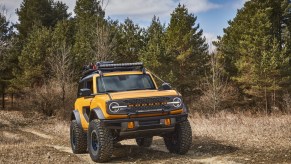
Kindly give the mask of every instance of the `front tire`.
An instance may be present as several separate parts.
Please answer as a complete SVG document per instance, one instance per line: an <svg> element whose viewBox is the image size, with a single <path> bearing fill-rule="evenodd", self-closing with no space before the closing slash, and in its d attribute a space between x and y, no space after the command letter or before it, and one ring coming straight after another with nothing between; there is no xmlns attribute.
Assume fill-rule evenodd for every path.
<svg viewBox="0 0 291 164"><path fill-rule="evenodd" d="M76 120L72 120L71 122L70 131L70 137L71 145L73 153L78 154L86 153L87 149L87 140L86 135L83 131L81 127L80 128Z"/></svg>
<svg viewBox="0 0 291 164"><path fill-rule="evenodd" d="M138 146L143 147L150 147L152 143L153 139L153 137L138 137L140 138L136 138L136 142Z"/></svg>
<svg viewBox="0 0 291 164"><path fill-rule="evenodd" d="M110 130L102 126L101 127L100 120L96 119L94 120L93 120L89 123L88 136L88 149L91 159L96 162L106 162L111 159L111 154L113 150L113 139L112 134Z"/></svg>
<svg viewBox="0 0 291 164"><path fill-rule="evenodd" d="M190 124L188 120L185 121L176 125L175 130L174 132L167 134L163 137L164 139L165 144L170 153L180 154L181 155L186 154L189 150L191 146L192 142L192 132Z"/></svg>

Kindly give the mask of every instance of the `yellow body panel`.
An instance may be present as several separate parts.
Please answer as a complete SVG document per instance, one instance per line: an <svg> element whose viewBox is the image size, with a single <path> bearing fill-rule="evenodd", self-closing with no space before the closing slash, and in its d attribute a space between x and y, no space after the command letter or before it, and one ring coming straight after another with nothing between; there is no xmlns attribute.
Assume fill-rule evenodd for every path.
<svg viewBox="0 0 291 164"><path fill-rule="evenodd" d="M88 129L88 123L85 118L83 114L83 108L85 107L89 107L91 109L90 107L91 101L93 98L88 98L80 97L82 98L78 98L75 103L75 109L78 110L78 111L80 115L81 122L83 129Z"/></svg>
<svg viewBox="0 0 291 164"><path fill-rule="evenodd" d="M97 84L96 86L97 81L96 78L100 76L97 74L93 76L93 92L94 96L87 98L81 97L76 100L75 105L75 109L80 113L81 123L84 130L88 130L88 123L85 118L83 114L83 108L85 107L89 107L90 109L99 108L101 109L106 120L107 119L117 119L128 118L128 116L126 115L111 115L106 112L106 102L110 100L110 97L106 94L98 94L97 91ZM171 96L180 95L174 90L166 90L162 91L158 90L140 90L136 91L130 91L122 92L110 93L111 98L114 100L122 99L139 98L152 97L167 96ZM131 71L125 72L127 71L123 72L116 72L104 73L103 76L125 75L134 74L143 74L142 72L138 71ZM139 114L131 117L142 117L159 116L164 115L166 114L159 113L157 114ZM182 113L182 109L179 110L171 111L170 114L178 114ZM157 88L157 86L152 76L149 72L147 72L151 77L154 83L156 88Z"/></svg>

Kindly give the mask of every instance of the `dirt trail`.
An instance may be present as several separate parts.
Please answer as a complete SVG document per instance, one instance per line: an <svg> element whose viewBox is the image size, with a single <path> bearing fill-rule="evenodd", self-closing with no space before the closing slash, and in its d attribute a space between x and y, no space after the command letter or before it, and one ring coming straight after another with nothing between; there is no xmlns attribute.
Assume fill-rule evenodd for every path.
<svg viewBox="0 0 291 164"><path fill-rule="evenodd" d="M0 163L93 163L89 155L87 154L73 154L69 142L69 129L68 123L62 122L58 122L55 120L49 120L34 113L29 114L18 111L0 111ZM194 137L192 147L188 154L182 156L178 155L170 154L165 147L162 138L158 137L155 137L151 148L139 148L136 144L134 140L126 140L121 142L121 145L115 148L111 162L116 163L186 163L252 163L265 162L267 161L291 163L291 159L289 157L291 150L287 152L283 150L281 152L287 154L284 159L275 160L279 157L278 155L268 159L264 154L273 152L259 152L262 150L256 150L239 147L202 137ZM267 157L272 157L271 155Z"/></svg>
<svg viewBox="0 0 291 164"><path fill-rule="evenodd" d="M71 154L76 156L82 161L86 163L93 163L91 159L88 154L73 154L72 149L70 147L66 146L62 146L54 144L50 145L44 145L47 147L53 148L57 150L58 151L59 151ZM19 129L22 131L26 132L31 133L41 138L46 139L53 140L54 138L54 136L45 134L42 132L38 131L34 129L28 128L24 129Z"/></svg>
<svg viewBox="0 0 291 164"><path fill-rule="evenodd" d="M36 130L27 128L28 129L19 129L22 131L26 132L31 133L39 137L46 139L53 139L53 136L48 135L37 131Z"/></svg>

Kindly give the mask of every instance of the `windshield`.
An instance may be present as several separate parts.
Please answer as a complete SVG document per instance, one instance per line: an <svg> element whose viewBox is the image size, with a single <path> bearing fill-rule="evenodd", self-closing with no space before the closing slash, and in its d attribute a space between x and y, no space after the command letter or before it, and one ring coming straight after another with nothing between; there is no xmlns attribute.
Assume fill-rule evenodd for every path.
<svg viewBox="0 0 291 164"><path fill-rule="evenodd" d="M97 85L98 91L99 93L110 92L130 91L135 90L152 90L156 89L154 84L150 76L146 74L141 74L137 75L123 75L111 76L107 76L97 77Z"/></svg>

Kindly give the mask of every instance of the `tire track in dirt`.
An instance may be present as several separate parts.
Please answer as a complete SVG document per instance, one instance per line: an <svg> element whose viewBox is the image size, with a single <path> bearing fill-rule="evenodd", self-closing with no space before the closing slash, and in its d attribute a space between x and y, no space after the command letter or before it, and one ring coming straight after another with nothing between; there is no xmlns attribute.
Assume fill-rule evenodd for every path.
<svg viewBox="0 0 291 164"><path fill-rule="evenodd" d="M121 145L118 151L121 151L127 148L125 147L130 147L137 150L131 150L134 151L146 151L145 155L148 155L148 159L153 158L153 160L155 160L156 154L161 154L159 155L164 156L164 159L159 160L158 163L181 163L179 162L186 163L191 163L208 164L212 163L223 164L236 164L238 163L230 159L232 158L226 154L213 156L206 156L202 157L198 155L197 154L196 150L190 149L188 153L185 155L177 155L169 153L164 144L163 141L162 137L159 137L155 136L153 142L153 143L150 148L143 148L137 147L134 139L125 140L121 141L122 147ZM124 162L124 160L117 160L117 162ZM143 150L140 149L145 149Z"/></svg>
<svg viewBox="0 0 291 164"><path fill-rule="evenodd" d="M51 147L57 150L58 151L59 151L71 154L78 157L81 161L88 163L93 163L89 155L87 154L74 154L71 149L72 148L64 146L56 145L44 145L47 147ZM23 128L25 129L20 129L21 131L33 134L41 138L46 139L53 140L54 138L53 136L45 134L34 129L30 128Z"/></svg>
<svg viewBox="0 0 291 164"><path fill-rule="evenodd" d="M19 127L15 121L6 116L7 113L4 114L6 115L1 115L0 120L0 126L1 132L0 136L5 137L1 140L5 141L6 145L2 146L4 147L10 146L6 144L13 144L23 142L34 142L35 145L41 146L44 150L47 149L49 154L49 150L52 148L58 151L71 154L70 155L70 156L74 156L78 158L83 163L93 163L89 155L87 154L74 154L71 149L70 147L62 146L54 144L46 144L49 142L57 139L56 137L42 132L31 127ZM1 164L1 160L0 158L0 162Z"/></svg>
<svg viewBox="0 0 291 164"><path fill-rule="evenodd" d="M39 132L33 129L27 128L23 128L25 129L19 129L24 132L31 133L39 137L46 139L53 139L53 137L49 135Z"/></svg>
<svg viewBox="0 0 291 164"><path fill-rule="evenodd" d="M72 154L73 154L79 158L81 160L87 163L94 163L91 159L89 155L87 154L75 154L73 153L71 148L70 147L55 145L48 145L46 146L52 147L57 150L59 151L66 152Z"/></svg>
<svg viewBox="0 0 291 164"><path fill-rule="evenodd" d="M113 154L113 158L111 162L129 163L142 162L142 161L147 163L144 158L142 154L146 155L149 161L151 160L155 160L159 163L176 162L178 161L172 159L178 157L179 159L183 159L183 156L177 156L169 153L163 144L162 138L158 137L154 137L154 141L153 145L149 148L139 148L136 144L134 139L121 141L121 145L114 150ZM21 128L14 131L17 132L22 131L24 135L28 135L28 133L39 138L35 142L40 146L48 147L44 149L51 150L51 148L61 152L67 153L78 158L83 163L87 163L91 164L95 163L90 158L89 154L74 154L69 146L63 146L56 144L50 144L50 140L57 140L57 138L53 136L32 128ZM204 157L196 159L187 157L190 156L196 156L194 151L190 150L188 154L186 155L186 159L185 163L236 163L230 160L227 156ZM156 153L160 154L163 158L156 159ZM8 135L13 135L12 133ZM134 155L137 153L137 156ZM42 141L47 140L44 142Z"/></svg>
<svg viewBox="0 0 291 164"><path fill-rule="evenodd" d="M70 158L75 163L94 163L90 158L89 154L74 154L71 149L67 144L62 144L62 142L59 142L60 138L52 134L48 134L37 128L33 128L35 124L27 124L27 126L21 127L22 126L17 126L16 122L11 121L7 118L1 118L0 122L3 126L2 127L2 135L6 138L12 138L8 142L12 144L16 142L15 141L23 145L29 142L33 142L30 148L37 149L34 151L40 151L44 152L39 154L46 158L53 158L57 161L59 160L63 160L63 158ZM165 147L161 137L154 137L153 145L149 148L141 148L137 146L134 139L121 141L121 145L115 148L114 153L112 151L113 157L111 162L130 163L143 162L147 163L153 160L158 163L177 162L183 159L184 163L234 163L223 156L209 157L196 158L197 154L191 149L186 157L181 156L177 156L169 153ZM53 155L59 152L59 153L63 152L64 157ZM19 159L21 161L23 157ZM71 157L75 157L75 159Z"/></svg>

